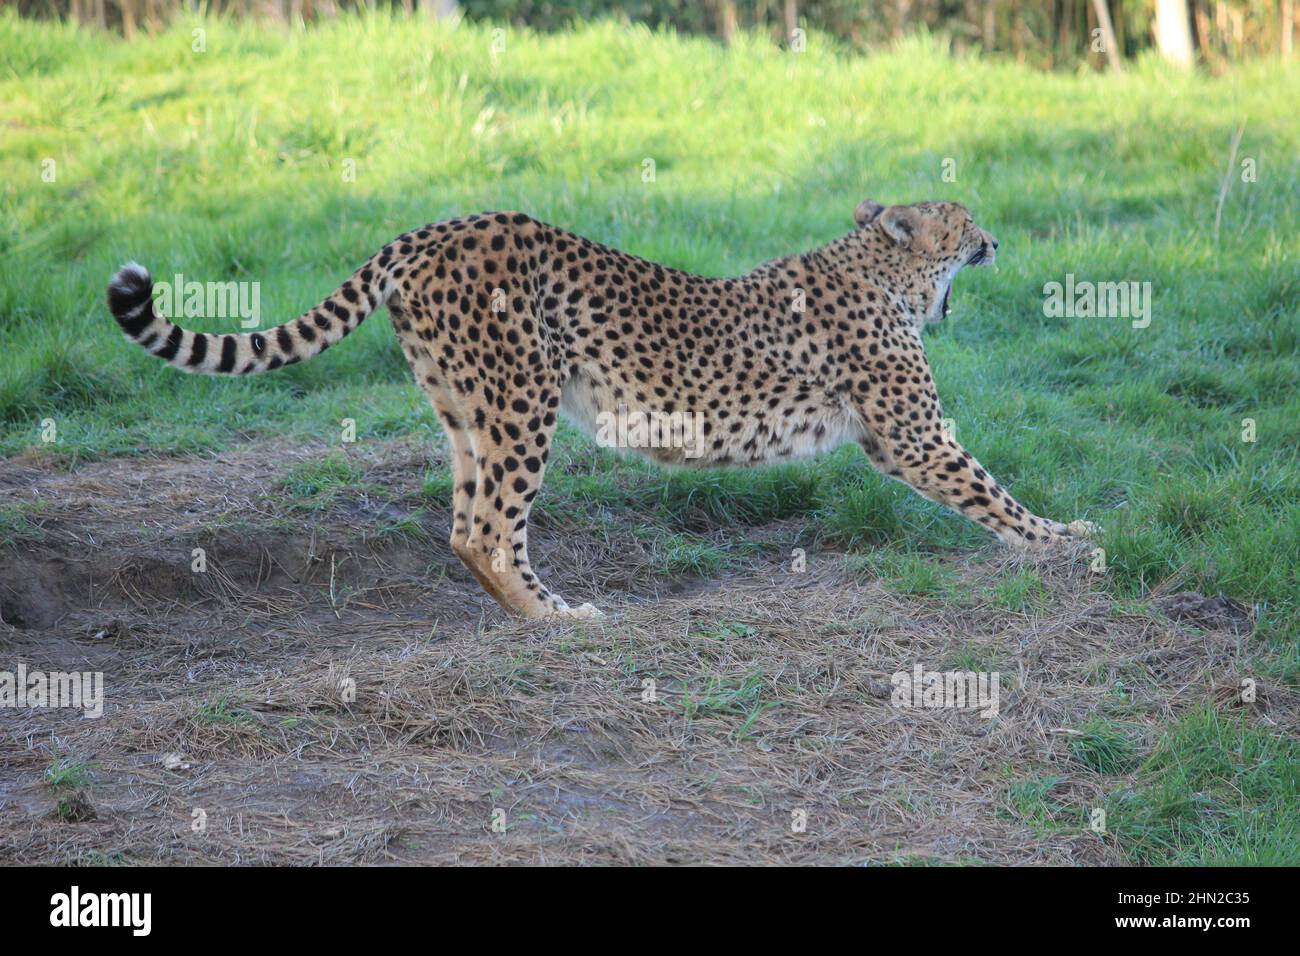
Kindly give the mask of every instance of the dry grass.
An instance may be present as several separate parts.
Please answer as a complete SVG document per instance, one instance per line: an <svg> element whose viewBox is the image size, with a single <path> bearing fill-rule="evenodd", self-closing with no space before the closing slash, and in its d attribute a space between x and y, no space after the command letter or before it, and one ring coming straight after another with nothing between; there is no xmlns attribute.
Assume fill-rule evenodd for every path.
<svg viewBox="0 0 1300 956"><path fill-rule="evenodd" d="M1113 839L1089 832L1085 814L1125 781L1123 774L1100 775L1078 760L1069 744L1092 718L1121 719L1142 739L1174 716L1205 705L1241 709L1235 690L1250 617L1238 607L1158 594L1172 616L1113 603L1076 553L1029 565L994 550L945 565L951 583L940 596L908 596L870 572L848 573L843 554L814 553L805 572L756 556L720 579L672 579L655 573L640 538L620 526L537 533L533 561L570 598L597 597L612 619L580 627L507 621L452 559L444 542L445 503L418 498L427 455L400 442L347 451L362 480L317 514L288 511L279 489L286 472L325 453L312 446L247 446L211 459L104 461L64 475L36 461L15 461L0 480L0 505L39 502L39 535L0 553L0 660L26 660L31 667L103 670L107 688L106 715L95 721L67 711L0 711L5 739L20 743L0 753L0 860L12 862L333 863L792 863L947 862L1107 864L1125 860ZM1002 674L999 715L898 709L890 702L890 676L919 662L929 670L987 668ZM1078 810L1078 826L1042 827L1019 812L1007 795L1015 783L1049 778L1052 801ZM1247 719L1295 732L1298 699L1284 686L1262 686ZM1026 568L1042 579L1032 610L1012 611L993 598L999 582ZM76 813L58 811L69 787L51 785L45 771L59 760L82 764L88 781L73 788ZM208 572L190 571L192 547L206 548ZM404 522L402 534L373 533L387 519ZM806 813L806 831L792 832L793 812ZM494 811L504 811L505 832L493 830Z"/></svg>

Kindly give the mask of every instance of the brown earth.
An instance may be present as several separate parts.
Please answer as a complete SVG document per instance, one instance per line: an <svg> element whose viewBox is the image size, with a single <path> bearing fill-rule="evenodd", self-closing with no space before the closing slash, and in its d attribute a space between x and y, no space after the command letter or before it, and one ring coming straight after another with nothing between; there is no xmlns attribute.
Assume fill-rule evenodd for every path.
<svg viewBox="0 0 1300 956"><path fill-rule="evenodd" d="M656 572L650 545L628 525L540 521L532 537L534 566L569 600L593 600L612 616L596 624L545 625L507 620L448 551L446 503L420 497L429 453L400 441L347 452L386 500L359 491L316 513L291 510L279 486L288 468L326 453L320 446L256 443L209 458L108 460L67 472L36 459L0 462L0 508L27 505L33 526L0 549L0 668L104 672L105 715L95 720L68 709L0 709L0 863L818 863L961 862L1107 864L1125 861L1114 841L1087 830L1086 811L1129 780L1098 776L1072 757L1069 740L1089 717L1109 712L1117 677L1127 690L1126 716L1154 734L1173 715L1204 704L1233 708L1251 614L1177 595L1168 615L1112 601L1078 553L1035 564L1048 589L1043 611L1013 614L983 597L1019 560L994 549L952 563L966 600L901 596L870 575L848 573L843 554L812 552L802 574L769 550L717 579L682 579ZM968 711L902 709L891 704L890 676L919 662L929 670L968 669L976 659L1001 672L1000 713L990 720ZM1078 809L1079 825L1045 827L1021 818L1007 792L1015 783L1050 777L1053 802ZM1262 688L1256 706L1293 725L1298 704L1286 690ZM49 768L72 765L83 779L52 785ZM205 549L207 571L191 571L193 548Z"/></svg>

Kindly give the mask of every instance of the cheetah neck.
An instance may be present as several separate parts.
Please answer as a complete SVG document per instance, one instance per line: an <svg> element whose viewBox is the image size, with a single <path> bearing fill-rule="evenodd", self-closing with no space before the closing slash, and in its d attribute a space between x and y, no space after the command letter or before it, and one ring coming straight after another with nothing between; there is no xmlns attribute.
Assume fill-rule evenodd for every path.
<svg viewBox="0 0 1300 956"><path fill-rule="evenodd" d="M957 270L903 248L876 228L868 227L850 233L799 257L813 276L829 275L848 289L872 288L885 293L895 308L893 315L904 324L919 328L936 319Z"/></svg>

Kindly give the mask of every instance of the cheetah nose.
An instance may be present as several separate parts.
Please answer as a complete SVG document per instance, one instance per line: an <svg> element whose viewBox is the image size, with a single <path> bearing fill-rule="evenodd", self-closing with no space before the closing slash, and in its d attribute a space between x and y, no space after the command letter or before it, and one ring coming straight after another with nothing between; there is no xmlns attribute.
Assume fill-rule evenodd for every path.
<svg viewBox="0 0 1300 956"><path fill-rule="evenodd" d="M992 246L995 252L999 245L998 241L995 239L991 239Z"/></svg>

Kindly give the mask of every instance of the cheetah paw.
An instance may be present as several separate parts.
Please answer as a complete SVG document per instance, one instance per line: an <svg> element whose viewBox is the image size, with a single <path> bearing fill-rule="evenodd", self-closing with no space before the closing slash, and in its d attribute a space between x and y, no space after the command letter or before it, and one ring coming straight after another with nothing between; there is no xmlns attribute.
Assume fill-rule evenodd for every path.
<svg viewBox="0 0 1300 956"><path fill-rule="evenodd" d="M1067 533L1077 537L1092 538L1100 534L1102 529L1095 523L1081 519L1069 523L1066 527Z"/></svg>
<svg viewBox="0 0 1300 956"><path fill-rule="evenodd" d="M556 610L551 616L558 619L593 620L605 618L605 614L590 603L585 603L577 607L568 607Z"/></svg>

